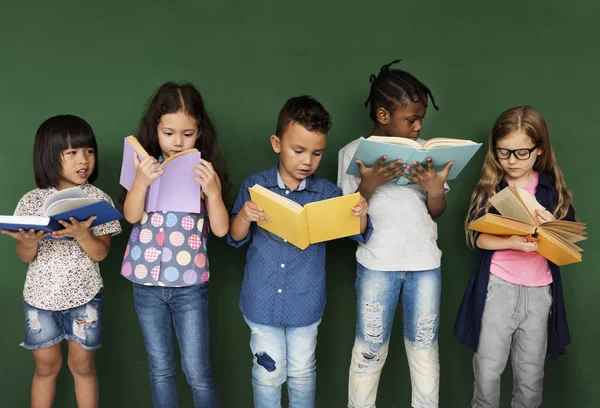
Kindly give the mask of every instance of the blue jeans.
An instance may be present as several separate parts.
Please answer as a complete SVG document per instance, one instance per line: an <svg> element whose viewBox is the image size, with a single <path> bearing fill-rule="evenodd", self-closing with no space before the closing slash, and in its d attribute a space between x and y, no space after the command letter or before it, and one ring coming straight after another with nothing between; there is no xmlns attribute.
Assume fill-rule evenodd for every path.
<svg viewBox="0 0 600 408"><path fill-rule="evenodd" d="M136 309L148 358L152 395L154 407L167 408L178 408L176 388L176 365L173 334L176 335L182 360L182 367L192 391L195 407L219 407L218 395L211 368L209 356L208 315L208 282L196 285L176 288L172 287L146 286L134 283L134 296Z"/></svg>
<svg viewBox="0 0 600 408"><path fill-rule="evenodd" d="M316 358L315 354L319 321L309 326L303 327L281 326L270 326L257 324L245 319L251 330L250 348L254 357L252 375L255 408L281 408L281 391L283 383L287 381L290 408L313 408L315 404L316 374Z"/></svg>
<svg viewBox="0 0 600 408"><path fill-rule="evenodd" d="M102 289L88 303L69 309L58 311L39 309L24 301L24 308L26 320L25 340L21 345L27 349L48 348L58 343L64 339L74 341L86 350L94 350L101 347L102 321L102 306L103 300Z"/></svg>
<svg viewBox="0 0 600 408"><path fill-rule="evenodd" d="M402 304L404 329L404 341L410 373L412 390L411 407L437 407L439 390L439 367L438 336L441 286L441 274L439 268L422 271L379 271L371 270L359 264L357 272L356 288L357 292L357 312L356 335L352 355L349 377L349 387L348 406L354 408L374 408L376 403L377 390L382 369L386 360L395 311L399 300Z"/></svg>

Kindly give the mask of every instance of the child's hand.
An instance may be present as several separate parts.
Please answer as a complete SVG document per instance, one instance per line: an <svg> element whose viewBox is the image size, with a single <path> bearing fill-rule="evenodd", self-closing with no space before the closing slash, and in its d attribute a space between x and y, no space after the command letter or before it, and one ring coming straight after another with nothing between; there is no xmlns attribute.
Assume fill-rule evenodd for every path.
<svg viewBox="0 0 600 408"><path fill-rule="evenodd" d="M402 162L402 160L398 160L391 163L386 166L383 166L388 156L382 156L378 162L372 167L366 167L361 160L356 160L358 165L362 182L369 190L374 192L377 187L387 182L398 178L405 166Z"/></svg>
<svg viewBox="0 0 600 408"><path fill-rule="evenodd" d="M66 228L61 230L52 232L52 237L57 238L71 237L79 241L83 240L92 236L89 230L91 223L98 217L92 216L84 221L79 222L75 218L71 217L69 218L69 222L61 220L57 221Z"/></svg>
<svg viewBox="0 0 600 408"><path fill-rule="evenodd" d="M529 241L526 237L513 235L508 238L512 249L517 250L524 252L532 252L537 251L538 245L536 241Z"/></svg>
<svg viewBox="0 0 600 408"><path fill-rule="evenodd" d="M555 221L556 219L552 213L550 211L546 210L541 210L537 209L535 210L536 214L536 220L538 223L542 223L551 221Z"/></svg>
<svg viewBox="0 0 600 408"><path fill-rule="evenodd" d="M218 175L215 171L211 163L201 158L199 164L195 164L194 173L199 176L193 178L200 183L202 190L207 197L218 196L222 194L220 177Z"/></svg>
<svg viewBox="0 0 600 408"><path fill-rule="evenodd" d="M33 229L26 231L21 228L19 228L18 232L6 230L1 230L1 234L9 236L19 241L26 246L37 246L37 244L40 240L49 235L49 233L42 230L36 231Z"/></svg>
<svg viewBox="0 0 600 408"><path fill-rule="evenodd" d="M241 215L243 219L250 222L265 221L270 221L269 216L263 212L261 208L256 205L256 204L249 200L250 201L246 201L239 214Z"/></svg>
<svg viewBox="0 0 600 408"><path fill-rule="evenodd" d="M157 160L153 157L149 156L140 161L136 152L133 152L133 158L136 171L135 181L141 184L145 187L149 187L156 178L163 174L164 170L160 168L160 165Z"/></svg>
<svg viewBox="0 0 600 408"><path fill-rule="evenodd" d="M364 197L363 198L361 194L359 202L352 210L352 214L356 217L361 217L367 214L368 208L368 206L367 202Z"/></svg>
<svg viewBox="0 0 600 408"><path fill-rule="evenodd" d="M433 195L438 194L443 194L444 184L448 176L448 174L454 162L452 161L447 164L443 171L437 172L434 168L431 158L427 158L428 169L425 169L419 162L413 162L413 166L407 165L408 174L403 172L402 176L419 185L429 194Z"/></svg>

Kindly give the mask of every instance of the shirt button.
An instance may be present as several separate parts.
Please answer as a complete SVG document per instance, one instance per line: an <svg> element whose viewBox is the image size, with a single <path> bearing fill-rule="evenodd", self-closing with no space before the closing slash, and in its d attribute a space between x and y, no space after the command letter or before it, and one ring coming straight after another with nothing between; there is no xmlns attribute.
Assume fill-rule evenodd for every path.
<svg viewBox="0 0 600 408"><path fill-rule="evenodd" d="M278 289L277 291L278 293L282 293L282 289Z"/></svg>
<svg viewBox="0 0 600 408"><path fill-rule="evenodd" d="M287 240L283 239L283 242L286 243L287 243Z"/></svg>
<svg viewBox="0 0 600 408"><path fill-rule="evenodd" d="M280 268L284 268L285 266L286 265L282 263L280 266L282 267Z"/></svg>
<svg viewBox="0 0 600 408"><path fill-rule="evenodd" d="M289 195L290 191L288 190L286 190L285 193L287 195Z"/></svg>

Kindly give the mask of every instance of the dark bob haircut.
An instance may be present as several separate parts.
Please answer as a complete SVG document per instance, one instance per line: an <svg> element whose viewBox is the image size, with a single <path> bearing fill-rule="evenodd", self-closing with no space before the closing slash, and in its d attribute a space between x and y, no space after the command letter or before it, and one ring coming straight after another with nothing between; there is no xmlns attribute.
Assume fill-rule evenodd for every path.
<svg viewBox="0 0 600 408"><path fill-rule="evenodd" d="M94 169L87 181L92 183L97 179L99 168L97 142L91 126L82 118L72 115L59 115L47 119L39 128L36 134L34 145L34 172L36 184L40 188L58 187L62 171L62 152L70 148L84 148L88 147L94 149L95 163Z"/></svg>

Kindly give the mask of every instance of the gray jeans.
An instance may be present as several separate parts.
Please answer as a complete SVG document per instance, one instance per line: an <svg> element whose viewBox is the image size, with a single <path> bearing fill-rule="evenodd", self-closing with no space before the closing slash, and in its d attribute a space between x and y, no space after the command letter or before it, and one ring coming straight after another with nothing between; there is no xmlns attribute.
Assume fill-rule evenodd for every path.
<svg viewBox="0 0 600 408"><path fill-rule="evenodd" d="M500 381L510 353L513 376L513 389L511 407L516 408L533 408L541 406L542 396L545 358L547 347L547 336L549 311L552 301L550 285L539 287L530 287L509 283L490 273L487 297L483 315L479 346L473 358L474 382L474 392L471 404L473 408L499 408L500 398Z"/></svg>

